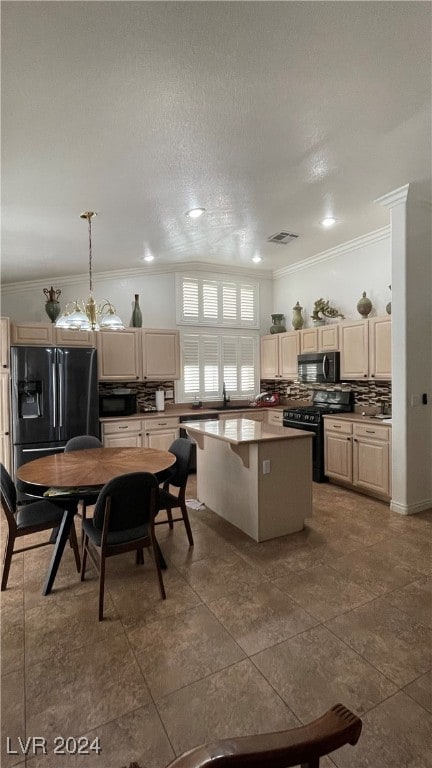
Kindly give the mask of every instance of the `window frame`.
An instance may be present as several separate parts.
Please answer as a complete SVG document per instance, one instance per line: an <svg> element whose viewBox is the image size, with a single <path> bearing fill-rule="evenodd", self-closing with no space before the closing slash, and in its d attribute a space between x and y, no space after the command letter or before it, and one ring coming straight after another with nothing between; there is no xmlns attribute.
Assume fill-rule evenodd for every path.
<svg viewBox="0 0 432 768"><path fill-rule="evenodd" d="M214 273L203 273L193 274L189 272L176 273L176 322L178 326L189 325L187 326L233 328L256 330L260 329L259 282L254 279L245 279L239 276L222 275ZM195 314L188 315L184 307L184 301L185 283L190 285L190 295L195 305ZM242 293L247 295L242 300ZM226 310L224 315L224 306Z"/></svg>

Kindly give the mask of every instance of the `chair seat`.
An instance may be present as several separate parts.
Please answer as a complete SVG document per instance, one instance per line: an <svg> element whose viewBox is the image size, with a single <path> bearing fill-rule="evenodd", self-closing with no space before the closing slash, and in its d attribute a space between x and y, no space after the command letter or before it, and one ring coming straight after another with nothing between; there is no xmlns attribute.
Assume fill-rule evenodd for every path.
<svg viewBox="0 0 432 768"><path fill-rule="evenodd" d="M160 511L169 507L174 507L179 506L179 501L178 497L168 491L159 488L159 502L158 506Z"/></svg>
<svg viewBox="0 0 432 768"><path fill-rule="evenodd" d="M48 501L38 501L18 507L16 514L16 521L18 530L22 530L27 528L50 523L54 526L61 523L63 515L64 509Z"/></svg>
<svg viewBox="0 0 432 768"><path fill-rule="evenodd" d="M107 539L107 545L115 545L122 544L126 542L132 542L149 536L149 529L147 525L144 525L133 528L124 530L112 531L108 532ZM83 529L95 546L100 546L102 535L102 529L95 528L92 520L85 519L83 522Z"/></svg>

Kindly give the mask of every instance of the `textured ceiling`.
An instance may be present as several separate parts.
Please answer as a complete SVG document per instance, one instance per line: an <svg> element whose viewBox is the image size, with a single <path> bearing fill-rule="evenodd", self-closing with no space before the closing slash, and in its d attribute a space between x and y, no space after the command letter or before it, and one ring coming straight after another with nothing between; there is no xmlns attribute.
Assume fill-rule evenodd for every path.
<svg viewBox="0 0 432 768"><path fill-rule="evenodd" d="M79 213L89 208L100 213L93 226L94 271L148 268L142 257L153 253L155 266L190 261L266 270L281 268L388 224L388 212L372 200L412 180L422 180L427 195L431 164L431 70L430 3L415 2L2 2L2 280L8 282L86 273L87 267L87 234ZM266 242L269 236L284 229L301 236L287 247ZM205 206L207 214L194 222L183 214L194 206ZM318 222L327 214L336 216L337 226L324 231ZM250 260L255 254L264 259L256 267Z"/></svg>

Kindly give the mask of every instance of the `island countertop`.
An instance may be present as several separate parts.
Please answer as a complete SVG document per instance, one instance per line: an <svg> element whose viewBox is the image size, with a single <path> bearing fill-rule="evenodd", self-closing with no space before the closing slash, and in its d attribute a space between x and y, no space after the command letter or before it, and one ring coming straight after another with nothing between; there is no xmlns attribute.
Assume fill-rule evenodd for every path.
<svg viewBox="0 0 432 768"><path fill-rule="evenodd" d="M188 433L206 435L222 441L236 445L271 442L305 438L313 439L313 434L308 431L270 425L245 418L233 418L221 421L208 420L185 422L181 425Z"/></svg>

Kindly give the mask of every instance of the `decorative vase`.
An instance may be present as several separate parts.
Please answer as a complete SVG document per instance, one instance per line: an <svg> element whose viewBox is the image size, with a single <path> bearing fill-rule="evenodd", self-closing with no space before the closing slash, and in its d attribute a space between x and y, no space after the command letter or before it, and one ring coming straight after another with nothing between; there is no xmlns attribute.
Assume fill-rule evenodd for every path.
<svg viewBox="0 0 432 768"><path fill-rule="evenodd" d="M357 309L360 315L367 318L370 313L372 309L372 303L370 299L366 297L366 292L363 292L362 297L357 304Z"/></svg>
<svg viewBox="0 0 432 768"><path fill-rule="evenodd" d="M59 315L61 310L58 298L61 294L61 289L55 289L51 285L50 289L46 288L42 290L47 298L45 305L45 310L51 322L54 323Z"/></svg>
<svg viewBox="0 0 432 768"><path fill-rule="evenodd" d="M296 304L293 308L292 325L295 330L301 330L304 324L304 319L301 313L303 307L300 306L298 300Z"/></svg>
<svg viewBox="0 0 432 768"><path fill-rule="evenodd" d="M386 306L386 310L387 314L391 315L392 305L391 300ZM388 285L389 289L391 290L391 285Z"/></svg>
<svg viewBox="0 0 432 768"><path fill-rule="evenodd" d="M284 314L271 314L272 321L272 325L270 328L270 334L285 332L286 328L284 322Z"/></svg>
<svg viewBox="0 0 432 768"><path fill-rule="evenodd" d="M132 315L132 327L142 328L142 315L139 303L139 294L135 294L135 298Z"/></svg>

